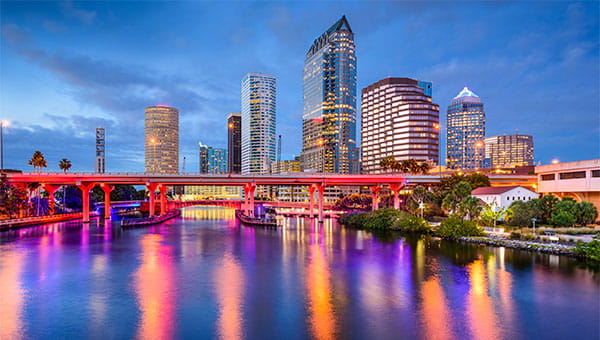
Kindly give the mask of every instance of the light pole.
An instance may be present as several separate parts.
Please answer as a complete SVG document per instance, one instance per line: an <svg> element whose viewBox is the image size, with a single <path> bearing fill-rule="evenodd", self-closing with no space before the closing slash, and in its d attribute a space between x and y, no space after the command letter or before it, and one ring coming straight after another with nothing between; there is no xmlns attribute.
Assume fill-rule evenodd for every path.
<svg viewBox="0 0 600 340"><path fill-rule="evenodd" d="M3 162L4 154L3 148L4 150L3 133L3 127L9 125L9 123L8 121L0 120L0 172L4 172L4 166Z"/></svg>
<svg viewBox="0 0 600 340"><path fill-rule="evenodd" d="M535 235L535 223L537 219L535 218L531 218L531 219L533 226L533 228L534 240L536 236Z"/></svg>

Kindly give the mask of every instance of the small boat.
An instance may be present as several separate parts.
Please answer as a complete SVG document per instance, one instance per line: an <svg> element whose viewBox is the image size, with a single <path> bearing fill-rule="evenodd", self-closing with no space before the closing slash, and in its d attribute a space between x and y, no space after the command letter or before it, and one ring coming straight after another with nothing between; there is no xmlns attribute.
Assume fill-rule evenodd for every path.
<svg viewBox="0 0 600 340"><path fill-rule="evenodd" d="M121 227L132 227L150 225L158 224L173 218L181 215L181 211L177 209L172 211L165 213L167 214L157 216L142 218L129 219L125 219L121 221Z"/></svg>
<svg viewBox="0 0 600 340"><path fill-rule="evenodd" d="M260 217L251 217L244 214L242 210L236 210L235 213L236 216L242 223L250 225L257 225L271 227L277 227L278 225L276 218L266 217L268 216Z"/></svg>

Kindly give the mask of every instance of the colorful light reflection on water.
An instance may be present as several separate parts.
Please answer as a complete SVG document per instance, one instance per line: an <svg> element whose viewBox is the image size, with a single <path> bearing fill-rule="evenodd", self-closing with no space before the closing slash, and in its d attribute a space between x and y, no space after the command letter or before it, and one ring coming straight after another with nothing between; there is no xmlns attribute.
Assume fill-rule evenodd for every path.
<svg viewBox="0 0 600 340"><path fill-rule="evenodd" d="M98 221L86 226L71 222L18 230L0 234L0 339L75 338L127 338L150 339L190 338L247 339L306 338L391 339L406 338L443 339L596 338L600 331L600 282L598 273L569 258L434 241L426 237L407 237L342 229L332 221L319 225L310 220L287 219L282 228L268 229L240 226L230 209L214 207L191 207L185 209L181 217L153 227L127 230Z"/></svg>

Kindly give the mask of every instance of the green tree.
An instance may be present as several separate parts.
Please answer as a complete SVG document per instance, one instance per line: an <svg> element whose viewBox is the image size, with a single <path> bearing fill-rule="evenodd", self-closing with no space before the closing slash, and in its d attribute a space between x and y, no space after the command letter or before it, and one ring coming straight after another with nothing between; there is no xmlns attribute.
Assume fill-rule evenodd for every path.
<svg viewBox="0 0 600 340"><path fill-rule="evenodd" d="M470 184L472 190L480 187L484 187L491 186L489 179L486 175L475 173L466 175L462 174L455 173L450 176L442 178L440 185L440 190L448 192L446 191L452 190L453 187L460 182L466 182Z"/></svg>
<svg viewBox="0 0 600 340"><path fill-rule="evenodd" d="M494 203L490 205L486 205L481 213L480 217L482 224L488 226L492 227L496 227L497 221L503 219L508 219L508 216L513 213L508 209L503 208Z"/></svg>
<svg viewBox="0 0 600 340"><path fill-rule="evenodd" d="M448 211L452 214L456 213L461 203L465 198L470 197L471 193L471 186L466 182L458 182L453 188L444 198L442 202L442 208Z"/></svg>
<svg viewBox="0 0 600 340"><path fill-rule="evenodd" d="M33 166L34 168L34 172L37 170L41 171L42 168L46 168L47 167L47 163L41 151L37 150L33 153L33 154L31 159L28 162L28 164Z"/></svg>
<svg viewBox="0 0 600 340"><path fill-rule="evenodd" d="M535 218L539 220L541 215L543 211L535 201L536 200L532 200L525 202L521 201L517 201L513 202L509 208L512 213L512 217L510 217L509 222L514 225L522 227L530 227L532 224L531 218Z"/></svg>
<svg viewBox="0 0 600 340"><path fill-rule="evenodd" d="M598 212L596 208L592 203L583 201L577 204L577 210L576 223L585 226L593 223L597 220L598 216Z"/></svg>
<svg viewBox="0 0 600 340"><path fill-rule="evenodd" d="M550 223L551 215L554 209L556 204L559 202L559 198L551 194L545 195L541 198L539 200L535 200L535 204L537 204L539 209L541 209L542 213L539 217L541 223Z"/></svg>
<svg viewBox="0 0 600 340"><path fill-rule="evenodd" d="M570 213L566 211L559 211L561 210L553 212L551 222L555 225L561 227L572 227L575 223L576 220L574 216Z"/></svg>
<svg viewBox="0 0 600 340"><path fill-rule="evenodd" d="M28 202L27 195L26 191L18 187L12 185L7 181L6 175L2 175L0 182L0 215L6 215L10 219L11 219L22 214L23 210L27 207Z"/></svg>
<svg viewBox="0 0 600 340"><path fill-rule="evenodd" d="M458 211L460 215L464 218L465 217L469 220L474 220L478 218L483 208L479 199L473 196L469 196L464 198L458 207Z"/></svg>
<svg viewBox="0 0 600 340"><path fill-rule="evenodd" d="M435 234L441 237L454 238L466 237L473 236L482 236L483 232L481 228L477 226L476 222L471 221L467 221L463 220L460 216L453 214L443 221L435 232Z"/></svg>

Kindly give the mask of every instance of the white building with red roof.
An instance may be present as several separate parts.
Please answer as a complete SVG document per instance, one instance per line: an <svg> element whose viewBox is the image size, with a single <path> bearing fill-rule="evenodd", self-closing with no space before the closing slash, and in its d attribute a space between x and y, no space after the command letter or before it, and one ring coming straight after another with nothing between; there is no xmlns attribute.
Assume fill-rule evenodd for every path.
<svg viewBox="0 0 600 340"><path fill-rule="evenodd" d="M506 209L515 201L522 201L526 202L530 200L538 198L539 194L527 188L520 186L507 186L505 187L481 187L472 191L472 196L478 198L489 205Z"/></svg>

